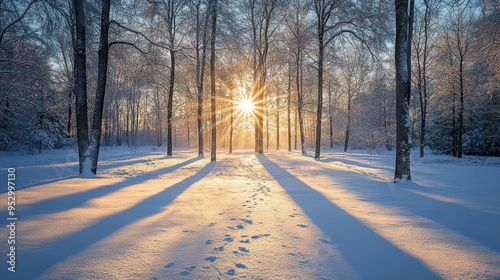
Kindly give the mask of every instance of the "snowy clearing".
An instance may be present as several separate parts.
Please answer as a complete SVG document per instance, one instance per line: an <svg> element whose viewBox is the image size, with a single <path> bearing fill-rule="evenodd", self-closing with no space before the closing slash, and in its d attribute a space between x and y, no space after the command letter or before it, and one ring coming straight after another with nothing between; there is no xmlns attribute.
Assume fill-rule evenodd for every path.
<svg viewBox="0 0 500 280"><path fill-rule="evenodd" d="M102 149L98 178L87 179L76 177L78 168L76 150L54 151L32 156L0 152L0 172L7 182L7 168L16 167L16 203L17 207L16 238L16 273L9 272L7 261L9 229L5 225L0 228L0 251L4 259L0 279L313 279L500 279L500 159L467 157L461 160L429 154L425 159L413 158L412 167L413 183L390 184L393 174L394 154L369 155L359 152L346 153L325 152L320 162L296 152L269 151L259 156L251 151L219 152L217 163L210 163L208 158L198 158L195 150L176 150L173 157L166 158L163 148ZM5 186L0 195L0 201L8 201Z"/></svg>

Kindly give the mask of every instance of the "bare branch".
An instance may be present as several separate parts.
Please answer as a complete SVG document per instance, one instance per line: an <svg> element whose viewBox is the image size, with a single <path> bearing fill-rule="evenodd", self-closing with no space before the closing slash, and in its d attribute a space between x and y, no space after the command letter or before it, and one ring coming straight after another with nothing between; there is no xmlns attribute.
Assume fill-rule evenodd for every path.
<svg viewBox="0 0 500 280"><path fill-rule="evenodd" d="M177 50L164 45L161 45L153 41L146 36L146 35L139 31L124 26L118 22L113 20L114 21L110 21L110 25L113 24L115 24L121 28L128 31L133 33L139 35L145 39L151 44L160 48L165 49L171 51L179 51Z"/></svg>
<svg viewBox="0 0 500 280"><path fill-rule="evenodd" d="M143 55L144 55L148 54L142 50L133 43L126 41L114 40L116 41L113 41L109 42L108 46L110 49L112 45L121 44L125 45L129 45L133 47L137 50Z"/></svg>
<svg viewBox="0 0 500 280"><path fill-rule="evenodd" d="M1 32L0 35L0 42L2 42L3 37L6 31L18 22L22 20L29 10L34 3L38 1L39 0L32 0L28 5L24 12L16 19L5 27Z"/></svg>

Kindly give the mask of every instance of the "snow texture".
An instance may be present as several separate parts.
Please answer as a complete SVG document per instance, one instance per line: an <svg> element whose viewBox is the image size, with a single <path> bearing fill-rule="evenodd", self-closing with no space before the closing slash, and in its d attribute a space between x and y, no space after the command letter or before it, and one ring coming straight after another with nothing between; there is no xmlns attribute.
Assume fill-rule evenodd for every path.
<svg viewBox="0 0 500 280"><path fill-rule="evenodd" d="M356 152L346 153L334 152L324 153L320 162L297 151L291 153L271 151L259 157L252 151L220 152L216 164L197 156L197 150L176 150L171 158L152 148L110 148L102 149L98 176L91 178L78 177L77 151L71 150L57 150L34 156L0 152L0 173L7 179L7 168L16 167L17 199L17 255L16 273L9 272L5 264L0 271L0 279L333 279L499 279L500 272L500 159L468 157L459 160L446 156L429 154L423 159L418 158L418 151L412 152L413 181L400 184L392 184L394 152L371 155ZM6 261L8 228L3 225L0 229L0 252ZM7 202L5 186L0 195L0 201Z"/></svg>

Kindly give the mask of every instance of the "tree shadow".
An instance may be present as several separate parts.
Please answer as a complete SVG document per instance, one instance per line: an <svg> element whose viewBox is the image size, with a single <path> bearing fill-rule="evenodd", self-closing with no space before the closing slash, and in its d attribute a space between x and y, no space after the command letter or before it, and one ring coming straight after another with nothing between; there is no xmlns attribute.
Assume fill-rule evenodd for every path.
<svg viewBox="0 0 500 280"><path fill-rule="evenodd" d="M266 169L278 182L288 194L302 209L313 222L330 238L332 243L337 244L340 252L362 279L435 279L440 277L419 260L403 251L369 228L360 221L331 202L318 192L292 175L264 156L260 156L259 160Z"/></svg>
<svg viewBox="0 0 500 280"><path fill-rule="evenodd" d="M115 184L100 187L80 192L73 193L58 197L48 199L23 207L18 210L18 216L24 219L35 216L60 212L80 206L90 200L110 194L126 187L146 181L160 175L171 172L184 166L186 166L201 159L199 156L174 165L159 169L139 176L128 178Z"/></svg>
<svg viewBox="0 0 500 280"><path fill-rule="evenodd" d="M500 215L483 211L472 209L464 205L432 198L424 194L438 194L431 190L416 183L412 182L409 186L401 189L405 191L406 200L412 203L398 203L397 206L407 210L417 215L434 221L452 230L457 233L467 237L499 253L500 253Z"/></svg>
<svg viewBox="0 0 500 280"><path fill-rule="evenodd" d="M172 186L157 194L147 198L132 207L110 216L105 217L92 225L79 231L53 241L36 251L24 252L18 256L18 263L21 268L17 271L15 276L20 277L19 279L33 279L39 277L53 266L76 255L80 252L90 247L96 243L112 235L121 229L133 223L161 212L164 208L170 204L182 193L198 181L202 179L210 173L214 167L216 163L209 163L195 174Z"/></svg>

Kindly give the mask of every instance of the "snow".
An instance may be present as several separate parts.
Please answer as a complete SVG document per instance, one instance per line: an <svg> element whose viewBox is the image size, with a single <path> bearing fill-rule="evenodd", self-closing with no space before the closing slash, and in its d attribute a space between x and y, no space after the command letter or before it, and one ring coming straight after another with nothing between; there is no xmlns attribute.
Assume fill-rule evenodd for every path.
<svg viewBox="0 0 500 280"><path fill-rule="evenodd" d="M16 167L17 226L16 273L7 271L6 261L8 228L0 226L0 252L4 257L0 279L343 279L499 279L500 272L500 158L466 157L460 160L428 152L424 159L418 158L418 151L412 151L412 182L392 184L394 152L386 152L376 155L359 152L342 153L335 151L324 153L320 161L299 152L267 151L263 156L249 150L237 151L232 155L220 150L216 164L197 155L197 150L180 149L167 159L163 150L149 147L133 149L124 148L101 149L97 176L93 178L78 177L77 150L55 150L39 155L0 153L0 172L6 181L8 167ZM0 201L7 201L6 187L1 189Z"/></svg>

